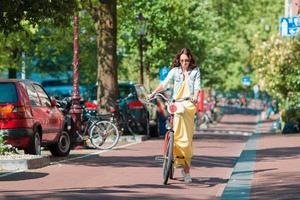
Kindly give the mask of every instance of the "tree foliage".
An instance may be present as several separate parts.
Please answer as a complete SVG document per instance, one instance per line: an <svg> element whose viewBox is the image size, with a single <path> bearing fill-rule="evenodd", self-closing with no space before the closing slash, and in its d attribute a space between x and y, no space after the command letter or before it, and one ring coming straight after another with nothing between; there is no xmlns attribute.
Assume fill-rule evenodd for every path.
<svg viewBox="0 0 300 200"><path fill-rule="evenodd" d="M22 52L25 52L29 60L34 61L32 67L38 68L40 72L71 70L72 44L72 18L70 17L77 8L81 10L80 15L80 73L84 83L99 83L108 76L112 80L139 80L139 53L138 49L140 25L135 16L141 13L146 17L146 30L144 40L144 65L149 68L149 74L151 84L158 79L159 68L163 66L169 66L176 52L183 47L187 47L191 49L201 70L203 86L212 87L222 90L242 89L241 78L245 75L251 75L254 84L259 81L255 72L264 66L258 66L260 55L256 54L260 49L266 51L262 44L266 41L270 44L270 37L278 32L278 18L283 15L283 3L279 1L263 0L259 2L255 0L212 0L202 1L192 0L182 1L178 0L140 1L133 1L121 0L117 2L117 42L116 47L117 61L114 57L114 53L108 51L106 44L112 45L112 43L103 43L102 37L108 32L101 28L101 24L109 24L103 9L109 1L96 1L92 0L70 1L47 0L42 2L26 0L17 0L0 2L0 28L1 32L0 39L1 61L0 66L20 66ZM103 77L97 80L96 68L105 69L102 73ZM289 91L293 89L292 84L285 90ZM292 98L285 95L281 98ZM251 71L244 71L247 67ZM64 24L63 28L58 25Z"/></svg>
<svg viewBox="0 0 300 200"><path fill-rule="evenodd" d="M245 73L244 68L250 66L250 55L254 46L253 39L255 33L260 32L260 41L268 38L270 34L278 31L278 18L283 9L282 3L268 0L264 0L259 3L254 0L242 1L236 0L181 1L177 0L169 1L142 1L135 3L128 1L118 1L118 62L120 66L121 77L125 79L132 78L137 80L138 76L138 22L134 19L140 12L148 19L147 24L146 38L145 63L149 63L151 71L151 79L157 79L158 70L161 66L170 64L176 52L183 47L189 47L195 55L197 62L201 69L202 81L204 86L212 87L223 90L238 89L242 88L241 78Z"/></svg>
<svg viewBox="0 0 300 200"><path fill-rule="evenodd" d="M54 24L59 25L63 25L68 22L66 16L74 15L74 11L77 7L76 0L45 0L41 1L29 0L0 0L0 30L6 34L9 34L14 31L19 32L17 31L23 30L23 25L21 24L25 21L34 26L39 24L45 20L52 20Z"/></svg>
<svg viewBox="0 0 300 200"><path fill-rule="evenodd" d="M254 51L252 56L252 60L253 66L256 70L256 75L258 76L260 84L264 89L274 97L278 98L283 104L283 106L295 106L299 104L300 99L300 60L299 62L300 54L300 42L299 38L282 38L282 37L273 35L270 39L261 43L257 43Z"/></svg>

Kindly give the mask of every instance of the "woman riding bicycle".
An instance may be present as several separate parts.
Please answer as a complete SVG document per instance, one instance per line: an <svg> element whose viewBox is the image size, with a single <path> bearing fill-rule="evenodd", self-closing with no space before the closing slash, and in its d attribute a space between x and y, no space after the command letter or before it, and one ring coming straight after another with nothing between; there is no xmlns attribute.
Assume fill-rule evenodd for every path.
<svg viewBox="0 0 300 200"><path fill-rule="evenodd" d="M182 174L185 182L192 182L192 179L190 175L190 170L192 155L192 144L194 128L194 118L196 111L196 106L197 96L200 89L200 69L196 66L195 61L190 50L184 47L175 57L171 66L172 68L168 74L165 80L151 93L150 98L158 92L162 91L170 83L173 87L173 91L172 98L175 99L190 97L191 101L183 101L184 112L174 118L174 154L178 157L184 159L175 159L175 167L183 166Z"/></svg>

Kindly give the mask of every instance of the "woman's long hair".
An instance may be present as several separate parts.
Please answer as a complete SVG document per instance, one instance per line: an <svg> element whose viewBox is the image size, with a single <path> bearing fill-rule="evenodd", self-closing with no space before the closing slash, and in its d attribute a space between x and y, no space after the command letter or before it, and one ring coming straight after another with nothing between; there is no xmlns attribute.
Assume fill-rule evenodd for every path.
<svg viewBox="0 0 300 200"><path fill-rule="evenodd" d="M190 49L186 48L184 48L180 50L176 55L174 59L172 65L171 63L171 68L178 67L181 65L180 62L180 56L183 54L187 55L190 61L189 63L189 67L192 69L194 69L196 66L195 61Z"/></svg>

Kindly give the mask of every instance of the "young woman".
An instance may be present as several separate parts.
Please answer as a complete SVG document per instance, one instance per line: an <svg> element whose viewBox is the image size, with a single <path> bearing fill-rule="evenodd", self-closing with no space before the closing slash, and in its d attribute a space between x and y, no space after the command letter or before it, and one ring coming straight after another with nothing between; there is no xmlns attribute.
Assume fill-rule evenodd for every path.
<svg viewBox="0 0 300 200"><path fill-rule="evenodd" d="M192 182L192 179L190 175L190 170L192 155L192 144L194 128L194 116L196 112L196 108L195 104L197 100L197 96L200 89L200 72L198 67L196 66L195 61L191 52L188 48L182 48L179 52L175 57L171 66L172 68L168 74L165 80L151 93L150 97L167 87L170 83L172 85L173 89L172 99L176 99L190 97L193 101L184 101L184 112L174 118L174 154L179 157L181 157L184 159L176 159L175 164L176 167L183 166L182 174L185 182Z"/></svg>

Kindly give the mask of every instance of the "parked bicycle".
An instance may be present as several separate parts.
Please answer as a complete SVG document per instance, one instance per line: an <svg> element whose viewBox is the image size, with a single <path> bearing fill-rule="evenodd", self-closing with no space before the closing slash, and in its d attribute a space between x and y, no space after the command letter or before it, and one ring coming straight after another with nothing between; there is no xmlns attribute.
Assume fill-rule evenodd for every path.
<svg viewBox="0 0 300 200"><path fill-rule="evenodd" d="M82 115L82 126L80 132L78 132L71 134L73 137L73 142L86 142L88 139L95 148L103 150L113 148L118 143L120 136L117 126L113 123L113 119L111 114L100 115L94 110L90 110L85 107L84 104L80 104L83 110ZM58 101L59 106L64 114L66 119L70 122L68 122L68 130L71 131L74 124L71 117L69 113L72 103L70 96Z"/></svg>
<svg viewBox="0 0 300 200"><path fill-rule="evenodd" d="M167 109L169 113L170 114L168 118L167 129L165 136L163 147L163 184L167 184L169 179L173 179L175 167L174 168L174 163L176 159L184 159L184 157L181 157L175 156L173 151L174 145L174 137L173 120L175 116L183 111L182 105L177 103L185 101L190 101L190 98L170 99L167 98L167 97L160 93L156 93L153 97L160 96L161 96L164 101L165 101L167 105ZM152 98L148 101L150 101L155 98Z"/></svg>
<svg viewBox="0 0 300 200"><path fill-rule="evenodd" d="M136 105L134 106L131 105L138 101L132 101L133 95L129 93L128 97L125 98L121 100L118 100L117 105L118 105L118 109L112 109L111 111L113 115L115 124L116 124L120 131L127 133L129 133L132 135L140 134L144 134L149 135L149 116L147 116L147 112L141 112L141 108Z"/></svg>

